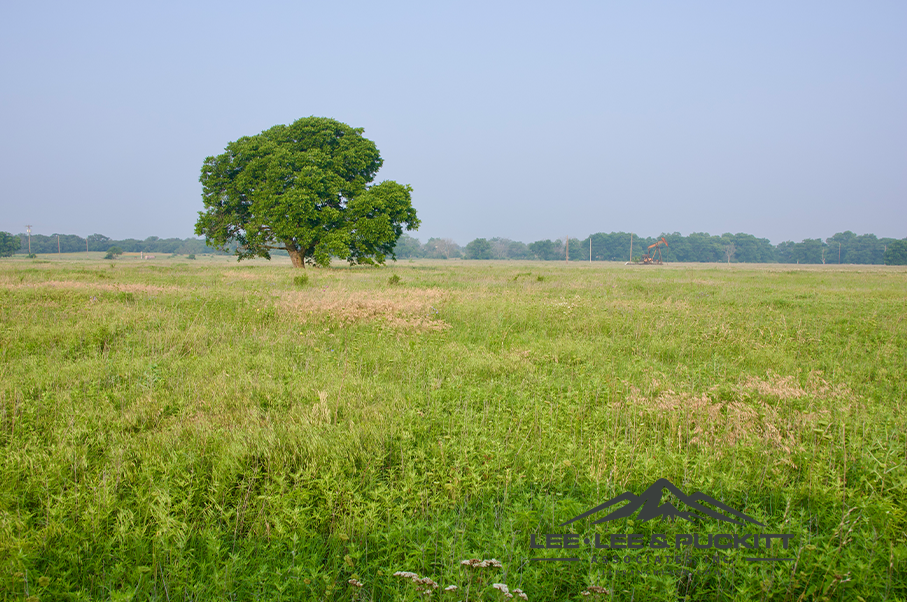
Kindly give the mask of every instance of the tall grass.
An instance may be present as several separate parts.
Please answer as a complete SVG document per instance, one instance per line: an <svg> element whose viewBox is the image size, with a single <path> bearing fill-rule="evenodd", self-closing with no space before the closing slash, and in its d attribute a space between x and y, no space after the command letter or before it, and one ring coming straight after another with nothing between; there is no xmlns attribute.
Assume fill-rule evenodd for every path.
<svg viewBox="0 0 907 602"><path fill-rule="evenodd" d="M592 584L609 590L613 599L690 600L907 600L907 494L905 270L886 268L783 268L776 266L623 266L424 261L377 269L308 270L305 287L287 266L213 261L145 263L14 259L0 266L0 599L334 599L415 600L416 590L392 573L408 570L459 589L447 599L497 599L494 581L524 590L531 600L577 599ZM768 532L794 534L789 563L732 563L733 571L642 577L604 570L585 549L580 563L534 562L529 535L564 532L559 523L627 490L638 493L663 476L685 490L704 492L768 524ZM580 532L687 533L690 525L626 520L610 528L576 525ZM503 564L479 584L461 560L495 557ZM708 558L693 550L681 568L693 569ZM702 524L701 533L720 533L725 527Z"/></svg>

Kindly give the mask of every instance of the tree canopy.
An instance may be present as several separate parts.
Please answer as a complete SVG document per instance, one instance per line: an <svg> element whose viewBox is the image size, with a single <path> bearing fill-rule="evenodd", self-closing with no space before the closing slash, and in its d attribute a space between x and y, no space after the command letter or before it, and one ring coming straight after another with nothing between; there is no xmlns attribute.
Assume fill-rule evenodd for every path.
<svg viewBox="0 0 907 602"><path fill-rule="evenodd" d="M257 257L270 258L270 250L286 249L295 267L303 267L307 264L327 265L334 256L355 264L382 264L388 255L395 258L394 248L404 229L416 230L420 223L411 204L411 187L391 181L370 185L383 162L375 143L363 137L361 128L354 128L329 118L307 117L288 125L277 125L255 136L241 138L228 144L223 154L205 159L201 172L205 212L200 212L195 234L206 236L207 244L222 249L234 243L238 259Z"/></svg>
<svg viewBox="0 0 907 602"><path fill-rule="evenodd" d="M493 257L492 252L492 245L486 238L477 238L466 245L465 250L465 255L466 259L490 259Z"/></svg>
<svg viewBox="0 0 907 602"><path fill-rule="evenodd" d="M887 245L887 248L884 253L884 261L886 265L907 265L907 239L903 240L896 240Z"/></svg>
<svg viewBox="0 0 907 602"><path fill-rule="evenodd" d="M8 232L0 232L0 257L8 257L13 255L21 246L21 239Z"/></svg>

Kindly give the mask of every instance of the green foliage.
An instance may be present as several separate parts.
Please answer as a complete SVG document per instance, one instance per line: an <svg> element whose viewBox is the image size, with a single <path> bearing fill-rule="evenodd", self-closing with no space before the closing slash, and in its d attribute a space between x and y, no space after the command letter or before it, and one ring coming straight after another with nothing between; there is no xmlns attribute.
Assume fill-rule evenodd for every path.
<svg viewBox="0 0 907 602"><path fill-rule="evenodd" d="M309 282L309 278L307 274L301 274L303 275L294 276L293 281L294 285L298 287L306 286Z"/></svg>
<svg viewBox="0 0 907 602"><path fill-rule="evenodd" d="M398 240L394 250L397 257L403 259L423 258L438 259L444 259L459 258L462 254L462 249L452 240L448 238L430 238L424 245L417 239L404 233Z"/></svg>
<svg viewBox="0 0 907 602"><path fill-rule="evenodd" d="M114 259L119 256L123 254L122 249L117 246L112 246L108 248L104 259Z"/></svg>
<svg viewBox="0 0 907 602"><path fill-rule="evenodd" d="M109 246L113 241L108 237L102 234L94 233L96 234L89 235L86 240L89 250L102 250L105 246Z"/></svg>
<svg viewBox="0 0 907 602"><path fill-rule="evenodd" d="M907 239L903 240L896 240L889 243L884 254L884 263L887 265L907 265Z"/></svg>
<svg viewBox="0 0 907 602"><path fill-rule="evenodd" d="M886 244L890 244L893 239L878 239L874 234L857 235L850 231L836 234L830 238L826 239L827 247L827 263L856 264L883 264Z"/></svg>
<svg viewBox="0 0 907 602"><path fill-rule="evenodd" d="M91 252L104 252L111 246L119 246L124 252L135 253L139 252L154 253L180 254L199 253L215 253L215 249L206 247L204 240L192 238L180 239L176 238L162 239L152 236L144 240L130 239L115 240L100 234L93 234L85 238L69 234L60 234L59 239L59 248L62 253L86 253L86 248ZM34 253L58 253L58 243L57 236L49 236L38 234L31 234L31 246ZM23 242L22 249L27 250L26 233L17 235Z"/></svg>
<svg viewBox="0 0 907 602"><path fill-rule="evenodd" d="M410 231L419 227L419 221L411 204L411 188L391 181L370 185L383 162L374 143L361 135L363 131L331 119L311 117L300 119L288 126L278 125L255 136L242 138L227 145L224 154L205 159L201 175L205 211L199 213L196 234L205 236L207 243L221 249L236 243L235 253L239 259L257 257L270 258L271 250L285 248L297 268L306 264L328 265L332 257L340 257L352 264L382 264L387 256L394 257L394 246L405 228Z"/></svg>
<svg viewBox="0 0 907 602"><path fill-rule="evenodd" d="M397 258L401 259L420 258L426 255L419 240L404 233L400 237L396 242L394 249L394 253Z"/></svg>
<svg viewBox="0 0 907 602"><path fill-rule="evenodd" d="M477 238L466 245L464 255L466 259L478 260L483 259L492 259L492 245L486 238Z"/></svg>
<svg viewBox="0 0 907 602"><path fill-rule="evenodd" d="M196 255L194 253L187 255L187 259L191 260L195 260L196 259Z"/></svg>
<svg viewBox="0 0 907 602"><path fill-rule="evenodd" d="M539 259L544 260L563 260L566 256L566 250L563 245L562 241L543 240L531 243L527 246L533 254Z"/></svg>
<svg viewBox="0 0 907 602"><path fill-rule="evenodd" d="M796 243L788 240L774 247L768 240L741 233L716 236L705 233L693 233L687 236L676 233L664 235L670 245L663 250L664 260L672 262L727 262L727 249L732 248L731 263L784 263L869 264L883 264L885 248L897 239L879 238L872 234L858 235L846 230L823 241L814 239ZM234 245L229 245L222 250L209 247L200 239L161 239L152 236L144 240L127 239L114 240L99 234L92 234L88 239L90 251L102 251L113 244L128 252L195 254L223 254L234 251ZM590 239L593 261L628 261L630 234L624 232L596 233L584 240L570 239L570 260L588 261ZM524 259L565 260L564 240L537 241L528 245L504 238L491 238L491 259ZM445 259L462 257L463 249L451 239L433 238L424 243L403 233L397 241L393 251L397 258L406 259L422 258ZM32 235L32 249L40 253L57 253L57 236ZM61 250L65 253L85 252L86 240L74 235L60 235ZM634 235L633 252L638 257L656 238L642 238ZM271 250L271 255L286 254L286 249ZM24 242L18 252L28 250ZM25 240L25 234L18 234L19 239Z"/></svg>
<svg viewBox="0 0 907 602"><path fill-rule="evenodd" d="M9 233L0 231L0 257L10 257L21 247L21 240L20 238Z"/></svg>
<svg viewBox="0 0 907 602"><path fill-rule="evenodd" d="M394 274L392 276L388 278L388 284L393 286L399 284L401 281L400 275Z"/></svg>

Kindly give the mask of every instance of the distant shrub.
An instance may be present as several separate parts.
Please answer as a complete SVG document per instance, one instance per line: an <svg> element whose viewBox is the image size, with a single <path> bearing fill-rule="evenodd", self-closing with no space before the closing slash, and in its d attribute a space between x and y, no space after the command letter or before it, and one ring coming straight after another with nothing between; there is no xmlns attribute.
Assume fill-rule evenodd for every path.
<svg viewBox="0 0 907 602"><path fill-rule="evenodd" d="M401 282L401 278L397 274L393 274L388 280L388 284L391 285L396 285L400 283Z"/></svg>
<svg viewBox="0 0 907 602"><path fill-rule="evenodd" d="M122 255L123 251L120 247L116 246L111 246L107 251L106 255L105 255L104 259L115 259L120 255Z"/></svg>
<svg viewBox="0 0 907 602"><path fill-rule="evenodd" d="M196 259L196 255L194 254L189 254L187 257L187 259L194 260Z"/></svg>
<svg viewBox="0 0 907 602"><path fill-rule="evenodd" d="M302 275L294 276L293 281L294 285L300 287L307 285L309 282L309 278L307 274Z"/></svg>

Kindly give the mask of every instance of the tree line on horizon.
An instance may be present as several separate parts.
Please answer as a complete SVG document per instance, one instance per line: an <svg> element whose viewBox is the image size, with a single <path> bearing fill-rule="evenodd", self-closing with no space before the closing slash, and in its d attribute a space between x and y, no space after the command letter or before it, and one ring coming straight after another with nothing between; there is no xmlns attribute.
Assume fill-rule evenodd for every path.
<svg viewBox="0 0 907 602"><path fill-rule="evenodd" d="M654 244L663 237L668 244L661 248L663 260L667 262L738 263L871 264L907 265L907 239L879 238L872 234L858 235L848 230L825 239L806 239L798 243L787 241L774 245L767 239L743 233L716 235L697 233L684 236L677 232L656 237L640 237L633 234L632 256L630 246L631 234L626 232L597 233L583 239L569 238L569 260L589 262L591 256L592 261L637 261ZM395 252L398 259L422 258L453 259L542 260L563 261L567 259L568 246L564 239L540 240L528 244L504 238L478 238L462 247L450 239L431 238L424 244L415 238L405 234L398 240Z"/></svg>
<svg viewBox="0 0 907 602"><path fill-rule="evenodd" d="M118 240L99 234L92 234L86 238L70 234L41 235L32 233L30 239L31 252L37 254L57 253L97 252L106 252L112 247L117 247L124 253L138 253L138 252L182 255L197 254L229 254L205 245L205 239L185 238L187 239L172 238L164 239L154 236L142 240L134 239L122 239ZM14 234L16 248L13 253L26 255L29 251L28 233ZM0 233L1 238L6 233Z"/></svg>
<svg viewBox="0 0 907 602"><path fill-rule="evenodd" d="M633 236L632 260L636 260L646 252L647 247L664 237L669 245L661 248L665 262L693 262L843 264L907 265L907 239L879 238L872 234L857 235L849 230L825 239L806 239L798 243L786 241L773 246L769 240L744 233L716 235L695 232L685 237L677 232L656 237ZM567 249L564 239L549 239L526 243L499 237L489 239L478 238L463 246L448 238L431 238L425 243L404 233L398 240L395 249L397 258L532 260L562 261L566 259ZM31 252L37 254L94 251L106 252L113 246L127 253L196 254L232 254L206 246L204 239L149 237L143 240L133 239L116 240L100 234L94 234L85 238L75 235L51 235L31 234ZM571 261L589 261L590 247L593 261L630 261L630 233L626 232L595 233L586 239L569 238L569 257ZM0 255L28 254L28 235L24 233L14 235L0 232Z"/></svg>

